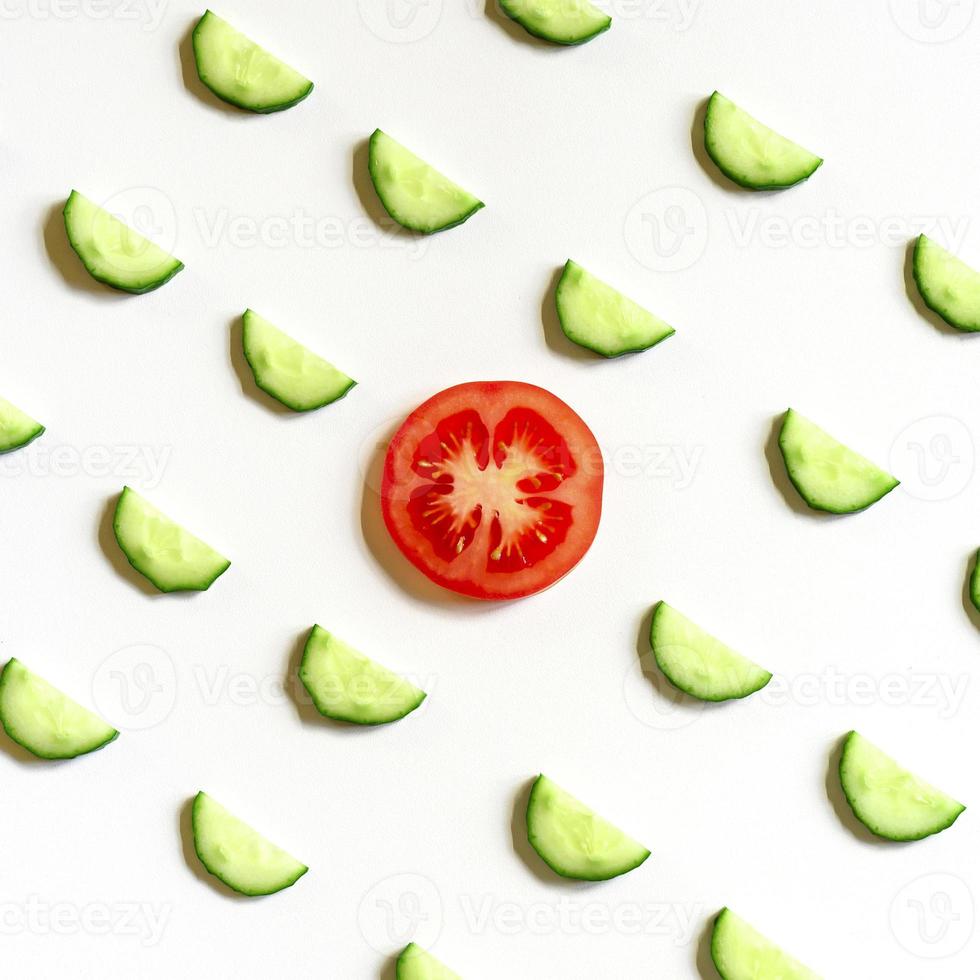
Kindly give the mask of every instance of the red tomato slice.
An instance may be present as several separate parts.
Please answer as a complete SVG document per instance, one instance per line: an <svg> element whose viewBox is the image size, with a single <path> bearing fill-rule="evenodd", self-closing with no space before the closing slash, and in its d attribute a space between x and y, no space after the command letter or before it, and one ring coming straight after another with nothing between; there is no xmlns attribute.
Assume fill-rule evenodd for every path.
<svg viewBox="0 0 980 980"><path fill-rule="evenodd" d="M381 492L384 521L397 546L414 565L437 584L462 594L481 599L517 599L548 587L578 563L594 540L601 514L603 468L600 450L590 429L568 405L544 389L520 382L474 382L455 386L433 396L410 415L393 438L386 455Z"/></svg>

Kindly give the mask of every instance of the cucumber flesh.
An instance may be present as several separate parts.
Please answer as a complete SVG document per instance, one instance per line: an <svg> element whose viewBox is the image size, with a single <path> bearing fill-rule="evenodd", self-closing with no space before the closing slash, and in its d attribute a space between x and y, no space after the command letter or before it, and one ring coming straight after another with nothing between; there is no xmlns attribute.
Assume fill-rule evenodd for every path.
<svg viewBox="0 0 980 980"><path fill-rule="evenodd" d="M146 293L163 285L184 268L183 263L78 192L73 189L62 211L69 242L90 275L96 280L116 289L136 294Z"/></svg>
<svg viewBox="0 0 980 980"><path fill-rule="evenodd" d="M594 812L543 775L539 775L532 788L526 811L526 824L530 844L550 868L561 876L582 880L606 880L632 871L649 857L650 851Z"/></svg>
<svg viewBox="0 0 980 980"><path fill-rule="evenodd" d="M250 896L269 895L289 887L308 871L308 867L269 841L202 791L195 798L192 809L192 824L195 852L206 870L237 892Z"/></svg>
<svg viewBox="0 0 980 980"><path fill-rule="evenodd" d="M4 398L0 396L0 455L22 448L44 433L45 427Z"/></svg>
<svg viewBox="0 0 980 980"><path fill-rule="evenodd" d="M895 841L913 841L938 833L950 827L964 810L964 806L946 794L915 776L853 730L846 736L840 761L839 772L843 792L857 819L875 835Z"/></svg>
<svg viewBox="0 0 980 980"><path fill-rule="evenodd" d="M461 980L460 976L451 970L429 953L413 942L406 946L399 956L396 963L396 980Z"/></svg>
<svg viewBox="0 0 980 980"><path fill-rule="evenodd" d="M132 566L162 592L187 591L205 591L230 566L230 562L202 541L178 525L129 487L125 487L117 503L113 523L116 540Z"/></svg>
<svg viewBox="0 0 980 980"><path fill-rule="evenodd" d="M822 980L817 974L790 956L729 909L725 907L717 917L713 929L711 943L711 955L716 968L723 980Z"/></svg>
<svg viewBox="0 0 980 980"><path fill-rule="evenodd" d="M197 72L201 82L222 100L238 107L260 113L270 113L286 109L305 99L314 88L311 81L255 43L208 9L195 27L192 38Z"/></svg>
<svg viewBox="0 0 980 980"><path fill-rule="evenodd" d="M356 382L331 364L291 338L268 321L251 310L246 310L243 316L243 350L258 386L269 395L294 411L303 412L322 407L340 399L354 387Z"/></svg>
<svg viewBox="0 0 980 980"><path fill-rule="evenodd" d="M792 186L810 177L823 162L821 158L763 125L716 90L709 99L705 120L705 147L708 154L722 172L735 183L750 189L776 189Z"/></svg>
<svg viewBox="0 0 980 980"><path fill-rule="evenodd" d="M314 625L306 644L299 670L299 676L319 712L330 719L364 725L385 724L403 718L420 706L427 694L401 677L363 655L318 625Z"/></svg>
<svg viewBox="0 0 980 980"><path fill-rule="evenodd" d="M660 602L655 609L652 621L650 641L658 666L673 685L690 696L703 700L715 702L743 698L761 689L770 682L772 674L727 646L703 630L665 602Z"/></svg>
<svg viewBox="0 0 980 980"><path fill-rule="evenodd" d="M586 0L500 0L500 7L506 15L518 23L529 33L539 38L562 45L577 45L588 41L609 29L612 22L611 17Z"/></svg>
<svg viewBox="0 0 980 980"><path fill-rule="evenodd" d="M369 172L380 201L393 220L404 227L427 235L459 225L484 206L481 201L446 177L378 128L371 136L369 148Z"/></svg>
<svg viewBox="0 0 980 980"><path fill-rule="evenodd" d="M923 234L917 239L913 256L913 275L918 290L926 305L954 328L968 332L980 331L980 272L972 268Z"/></svg>
<svg viewBox="0 0 980 980"><path fill-rule="evenodd" d="M96 714L83 707L30 671L17 659L11 658L0 673L0 722L9 737L33 754L44 759L70 759L99 749L115 739L119 733Z"/></svg>
<svg viewBox="0 0 980 980"><path fill-rule="evenodd" d="M612 358L623 354L646 350L675 333L674 329L639 305L594 276L569 258L556 288L556 307L562 329L568 339L601 355Z"/></svg>
<svg viewBox="0 0 980 980"><path fill-rule="evenodd" d="M840 514L857 512L873 504L899 485L899 481L860 455L840 443L812 422L790 408L785 415L778 442L790 479L807 504L813 509Z"/></svg>

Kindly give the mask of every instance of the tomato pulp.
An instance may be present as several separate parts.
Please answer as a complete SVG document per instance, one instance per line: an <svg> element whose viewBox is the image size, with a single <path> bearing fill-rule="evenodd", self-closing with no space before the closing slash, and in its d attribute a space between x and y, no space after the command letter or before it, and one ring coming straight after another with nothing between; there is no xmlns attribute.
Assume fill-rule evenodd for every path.
<svg viewBox="0 0 980 980"><path fill-rule="evenodd" d="M381 492L384 519L391 536L405 556L428 577L445 588L479 599L510 599L526 596L548 587L575 566L593 542L601 515L603 468L600 450L589 427L568 405L544 389L526 383L505 381L464 383L439 392L412 412L392 439L386 455Z"/></svg>

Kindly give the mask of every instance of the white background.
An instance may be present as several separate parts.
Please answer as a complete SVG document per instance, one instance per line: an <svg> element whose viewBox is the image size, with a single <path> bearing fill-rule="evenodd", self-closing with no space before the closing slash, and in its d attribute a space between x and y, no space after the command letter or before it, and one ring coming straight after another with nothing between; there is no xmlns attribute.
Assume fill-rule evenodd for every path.
<svg viewBox="0 0 980 980"><path fill-rule="evenodd" d="M217 11L315 79L314 95L293 110L265 118L223 108L194 81L186 39L200 8L167 0L4 0L0 40L1 392L49 426L38 444L0 463L0 657L16 656L124 730L106 750L67 764L31 763L4 738L0 755L0 927L5 977L392 977L392 954L414 934L466 978L710 978L704 928L727 903L827 978L965 978L976 966L972 889L980 887L977 628L962 599L969 557L980 540L972 451L980 348L920 313L906 293L906 241L924 226L980 266L976 170L980 139L970 111L980 30L971 0L946 8L939 3L757 0L619 0L612 31L580 49L550 49L484 11L482 1L236 2ZM565 398L591 425L608 461L602 528L585 561L551 591L507 606L479 605L429 587L388 542L371 491L379 443L420 400L458 381L492 378L530 380ZM430 690L425 709L384 730L353 731L318 720L277 690L314 620ZM830 771L839 736L854 727L971 807L948 833L910 846L871 842L845 814ZM590 887L555 879L529 852L519 828L529 778L541 769L648 845L654 856L630 876ZM772 421L789 403L894 472L904 485L866 513L840 520L808 514L770 471ZM785 683L747 701L699 711L640 670L650 606L661 597L775 672ZM107 506L127 482L233 559L230 571L201 596L151 596L123 568L107 534ZM465 226L426 240L382 237L363 169L363 140L379 125L488 202ZM805 186L755 196L727 185L691 151L699 104L715 87L828 161ZM651 352L611 363L583 355L556 334L548 296L554 273L569 255L675 324L677 335ZM201 787L311 866L296 887L264 900L233 899L187 858L185 802ZM140 298L92 284L65 245L59 209L72 186L138 221L188 266L170 285ZM361 384L341 403L305 417L285 416L243 379L232 323L250 305L351 373ZM286 229L296 215L324 233Z"/></svg>

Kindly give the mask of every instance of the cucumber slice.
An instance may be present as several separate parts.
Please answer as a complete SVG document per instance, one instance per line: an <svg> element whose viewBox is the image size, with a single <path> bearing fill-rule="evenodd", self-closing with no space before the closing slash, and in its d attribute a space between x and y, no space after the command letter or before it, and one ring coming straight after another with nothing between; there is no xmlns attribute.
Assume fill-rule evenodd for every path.
<svg viewBox="0 0 980 980"><path fill-rule="evenodd" d="M323 407L343 397L355 386L356 382L331 364L291 338L268 321L249 309L243 314L243 350L258 386L269 395L294 411L303 412Z"/></svg>
<svg viewBox="0 0 980 980"><path fill-rule="evenodd" d="M162 592L187 591L205 591L230 566L230 562L202 541L178 525L129 487L125 487L117 502L113 523L116 540L132 566Z"/></svg>
<svg viewBox="0 0 980 980"><path fill-rule="evenodd" d="M260 113L269 113L287 109L305 99L314 88L311 81L255 43L208 9L194 28L192 39L197 72L201 82L219 98L240 108Z"/></svg>
<svg viewBox="0 0 980 980"><path fill-rule="evenodd" d="M462 980L459 976L426 951L413 942L406 946L398 958L396 964L396 980Z"/></svg>
<svg viewBox="0 0 980 980"><path fill-rule="evenodd" d="M45 427L29 416L4 398L0 396L0 455L14 451L27 445L44 433Z"/></svg>
<svg viewBox="0 0 980 980"><path fill-rule="evenodd" d="M649 857L650 851L580 802L543 775L538 775L531 791L526 812L526 824L530 844L549 867L563 877L585 880L606 880L632 871Z"/></svg>
<svg viewBox="0 0 980 980"><path fill-rule="evenodd" d="M918 290L926 305L954 328L968 332L980 331L980 272L972 268L922 233L917 240L913 255L913 275Z"/></svg>
<svg viewBox="0 0 980 980"><path fill-rule="evenodd" d="M715 921L711 942L711 957L722 980L821 980L818 975L779 948L748 923L726 907L719 914Z"/></svg>
<svg viewBox="0 0 980 980"><path fill-rule="evenodd" d="M790 408L785 416L778 440L790 480L808 505L813 509L840 514L857 512L873 504L899 485L899 481L866 459L840 443L812 422Z"/></svg>
<svg viewBox="0 0 980 980"><path fill-rule="evenodd" d="M705 119L705 147L708 154L718 167L729 179L747 189L776 189L792 186L810 177L823 162L821 158L763 125L716 90L709 99Z"/></svg>
<svg viewBox="0 0 980 980"><path fill-rule="evenodd" d="M231 813L202 790L195 798L192 809L192 824L195 852L206 870L237 892L249 896L261 896L275 893L291 886L308 871L308 867L268 840Z"/></svg>
<svg viewBox="0 0 980 980"><path fill-rule="evenodd" d="M448 229L464 222L484 205L480 200L450 180L378 128L370 137L369 154L369 172L377 194L386 211L394 221L406 228L420 233L429 234Z"/></svg>
<svg viewBox="0 0 980 980"><path fill-rule="evenodd" d="M963 805L900 766L891 758L853 730L846 736L839 766L840 781L846 798L857 819L875 835L895 841L914 841L938 833L950 827L965 809Z"/></svg>
<svg viewBox="0 0 980 980"><path fill-rule="evenodd" d="M559 320L564 334L574 343L609 358L648 349L675 333L673 328L569 259L557 286L555 299Z"/></svg>
<svg viewBox="0 0 980 980"><path fill-rule="evenodd" d="M555 43L565 45L577 45L588 41L609 29L612 21L611 17L586 0L500 0L500 7L506 15L518 23L531 35Z"/></svg>
<svg viewBox="0 0 980 980"><path fill-rule="evenodd" d="M658 666L673 685L690 696L706 701L716 702L746 697L766 686L771 679L772 674L727 646L703 630L665 602L659 602L652 618L650 641Z"/></svg>
<svg viewBox="0 0 980 980"><path fill-rule="evenodd" d="M970 597L974 607L980 612L980 549L976 554L970 580Z"/></svg>
<svg viewBox="0 0 980 980"><path fill-rule="evenodd" d="M0 722L9 737L31 753L43 759L70 759L99 749L115 739L119 733L98 716L80 705L27 669L19 660L11 658L0 673Z"/></svg>
<svg viewBox="0 0 980 980"><path fill-rule="evenodd" d="M427 695L401 677L363 655L318 625L314 625L306 644L299 670L300 678L320 714L335 720L364 725L385 724L403 718L420 706Z"/></svg>
<svg viewBox="0 0 980 980"><path fill-rule="evenodd" d="M69 243L91 276L98 281L116 289L136 294L146 293L163 285L184 268L183 263L135 231L77 191L72 190L62 211Z"/></svg>

